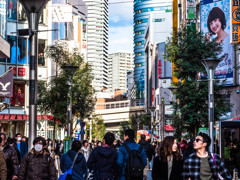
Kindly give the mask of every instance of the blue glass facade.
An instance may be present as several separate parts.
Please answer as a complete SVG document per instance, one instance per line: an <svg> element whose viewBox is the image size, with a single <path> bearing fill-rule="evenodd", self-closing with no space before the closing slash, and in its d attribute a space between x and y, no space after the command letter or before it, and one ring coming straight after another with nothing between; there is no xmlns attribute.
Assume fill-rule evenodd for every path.
<svg viewBox="0 0 240 180"><path fill-rule="evenodd" d="M135 53L134 62L135 66L134 71L134 79L136 86L136 98L139 99L143 99L144 97L144 91L145 63L145 51L144 47L145 39L145 29L148 22L149 15L151 12L160 11L166 11L164 12L172 11L172 5L168 2L172 2L170 1L165 1L145 0L135 0L134 3L134 55Z"/></svg>

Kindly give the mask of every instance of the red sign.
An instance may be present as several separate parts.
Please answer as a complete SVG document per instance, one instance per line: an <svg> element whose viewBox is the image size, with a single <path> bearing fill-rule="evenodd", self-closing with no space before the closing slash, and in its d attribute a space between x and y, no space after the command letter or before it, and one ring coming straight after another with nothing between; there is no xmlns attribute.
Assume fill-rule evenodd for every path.
<svg viewBox="0 0 240 180"><path fill-rule="evenodd" d="M174 129L172 125L165 125L165 131L174 131Z"/></svg>
<svg viewBox="0 0 240 180"><path fill-rule="evenodd" d="M152 88L152 107L155 107L155 90L156 89Z"/></svg>
<svg viewBox="0 0 240 180"><path fill-rule="evenodd" d="M158 60L158 79L160 79L162 74L161 70L162 70L161 60Z"/></svg>
<svg viewBox="0 0 240 180"><path fill-rule="evenodd" d="M17 70L17 67L10 67L8 68L11 69L13 68L13 75L17 76L15 75L17 75L17 71L18 71L18 75L21 76L25 76L26 74L26 69L24 68L18 68Z"/></svg>
<svg viewBox="0 0 240 180"><path fill-rule="evenodd" d="M24 68L18 68L18 75L21 76L25 76L26 74L26 69Z"/></svg>

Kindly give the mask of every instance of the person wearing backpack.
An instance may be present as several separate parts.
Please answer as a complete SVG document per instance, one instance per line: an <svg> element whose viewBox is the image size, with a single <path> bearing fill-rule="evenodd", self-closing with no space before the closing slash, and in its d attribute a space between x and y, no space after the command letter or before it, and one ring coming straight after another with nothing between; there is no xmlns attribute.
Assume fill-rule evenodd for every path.
<svg viewBox="0 0 240 180"><path fill-rule="evenodd" d="M62 155L60 161L60 166L61 170L63 173L70 169L73 166L72 171L72 180L84 180L87 175L87 166L86 161L83 154L80 151L82 145L80 141L78 140L74 140L72 143L71 148L68 152ZM76 155L77 153L78 155L74 163L74 165L73 162Z"/></svg>
<svg viewBox="0 0 240 180"><path fill-rule="evenodd" d="M166 136L168 137L165 137L160 148L158 152L158 156L155 157L153 162L152 175L152 179L155 180L177 180L181 179L181 175L183 167L183 161L179 151L178 148L177 142L175 137L171 136Z"/></svg>
<svg viewBox="0 0 240 180"><path fill-rule="evenodd" d="M125 141L119 148L117 163L118 167L119 179L122 180L142 180L143 178L143 170L147 164L147 158L146 153L143 147L135 142L134 139L134 131L131 129L126 129L124 133L124 141Z"/></svg>
<svg viewBox="0 0 240 180"><path fill-rule="evenodd" d="M117 180L117 153L113 147L113 143L115 139L115 137L113 133L107 132L104 137L105 143L104 145L100 147L101 146L96 147L90 155L90 156L87 163L88 167L90 170L91 172L93 169L93 174L94 180Z"/></svg>
<svg viewBox="0 0 240 180"><path fill-rule="evenodd" d="M54 163L54 161L50 155L49 151L42 147L46 146L46 142L44 138L42 137L36 137L33 142L34 147L31 149L29 153L25 154L23 158L20 166L18 180L57 180L57 172Z"/></svg>

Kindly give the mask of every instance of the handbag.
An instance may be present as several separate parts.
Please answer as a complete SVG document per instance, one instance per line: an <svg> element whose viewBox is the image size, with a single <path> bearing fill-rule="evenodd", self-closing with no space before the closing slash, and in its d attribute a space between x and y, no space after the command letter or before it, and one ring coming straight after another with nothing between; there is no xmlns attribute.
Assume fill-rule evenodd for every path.
<svg viewBox="0 0 240 180"><path fill-rule="evenodd" d="M78 156L78 153L76 153L76 154L73 161L71 168L69 169L65 172L60 175L58 180L72 180L72 170L76 160Z"/></svg>
<svg viewBox="0 0 240 180"><path fill-rule="evenodd" d="M213 153L211 153L213 158L214 163L218 171L218 166L217 166L215 158L215 154ZM224 180L224 178L218 173L217 172L218 178L220 180Z"/></svg>

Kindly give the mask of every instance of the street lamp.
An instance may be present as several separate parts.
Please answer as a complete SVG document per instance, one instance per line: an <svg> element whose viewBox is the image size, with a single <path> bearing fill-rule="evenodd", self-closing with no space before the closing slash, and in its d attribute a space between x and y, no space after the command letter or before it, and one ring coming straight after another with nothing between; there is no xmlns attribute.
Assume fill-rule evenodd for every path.
<svg viewBox="0 0 240 180"><path fill-rule="evenodd" d="M28 20L30 36L29 35L30 41L30 52L29 73L29 143L28 145L30 150L33 145L32 144L32 143L36 136L37 128L36 130L37 118L37 67L38 63L37 50L37 41L38 39L37 34L40 15L42 14L43 9L46 5L49 0L19 0L23 7L26 13Z"/></svg>
<svg viewBox="0 0 240 180"><path fill-rule="evenodd" d="M211 144L208 151L213 152L214 142L213 132L214 126L214 88L213 84L214 80L214 72L216 68L221 60L220 59L208 58L209 59L204 59L202 60L202 64L203 64L208 74L208 79L209 83L208 90L208 115L209 131L209 135L211 139Z"/></svg>
<svg viewBox="0 0 240 180"><path fill-rule="evenodd" d="M70 137L71 137L72 133L72 79L75 73L79 67L78 66L68 65L64 65L66 66L62 66L62 69L69 75L68 84L68 85L70 88L68 92L68 100L67 105L68 103L67 109L68 125L67 132L67 136Z"/></svg>
<svg viewBox="0 0 240 180"><path fill-rule="evenodd" d="M156 107L151 106L150 108L149 106L149 110L151 113L151 143L153 140L153 130L154 116Z"/></svg>

